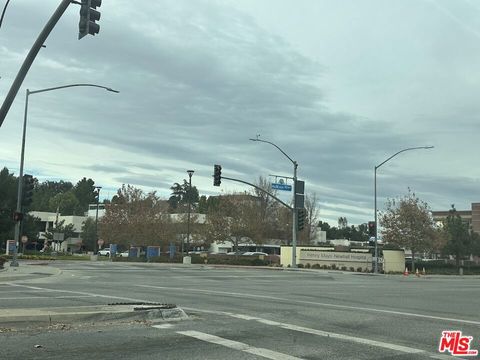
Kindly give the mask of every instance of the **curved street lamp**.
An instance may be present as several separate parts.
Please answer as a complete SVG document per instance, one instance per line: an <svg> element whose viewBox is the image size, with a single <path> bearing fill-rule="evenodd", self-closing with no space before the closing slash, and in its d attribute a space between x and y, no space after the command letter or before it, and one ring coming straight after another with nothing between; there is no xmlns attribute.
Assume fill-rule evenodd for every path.
<svg viewBox="0 0 480 360"><path fill-rule="evenodd" d="M21 205L22 197L24 158L25 147L28 104L29 95L38 93L45 92L67 88L74 87L95 87L104 89L110 92L118 93L120 92L111 88L95 84L81 83L79 84L73 84L37 90L31 91L28 89L26 89L26 96L24 116L23 130L22 141L21 154L19 176L18 180L17 201L17 205L16 210L18 213L22 212ZM15 244L14 251L12 259L10 266L18 267L17 254L17 243L19 242L20 230L20 221L16 221L15 228Z"/></svg>
<svg viewBox="0 0 480 360"><path fill-rule="evenodd" d="M375 233L375 254L374 273L378 273L378 240L377 207L377 182L376 178L377 174L377 169L390 160L401 153L412 150L425 149L431 149L435 146L421 146L417 147L406 148L399 151L389 157L378 165L374 166L374 211Z"/></svg>
<svg viewBox="0 0 480 360"><path fill-rule="evenodd" d="M266 143L271 145L275 147L294 165L293 184L294 184L293 189L293 200L292 215L293 219L292 224L292 268L296 268L296 255L297 233L297 218L296 213L297 215L296 202L296 195L297 173L298 163L289 156L278 146L272 142L260 139L258 134L255 139L251 138L248 140Z"/></svg>

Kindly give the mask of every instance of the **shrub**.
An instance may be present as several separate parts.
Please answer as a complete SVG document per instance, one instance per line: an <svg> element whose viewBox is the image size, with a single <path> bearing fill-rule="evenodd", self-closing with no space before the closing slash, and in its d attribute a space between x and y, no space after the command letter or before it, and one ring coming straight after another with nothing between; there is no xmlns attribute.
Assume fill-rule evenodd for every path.
<svg viewBox="0 0 480 360"><path fill-rule="evenodd" d="M4 257L0 257L0 268L1 270L4 266L4 263L7 261Z"/></svg>
<svg viewBox="0 0 480 360"><path fill-rule="evenodd" d="M321 266L323 270L324 268L325 270L329 268L328 265L324 264Z"/></svg>
<svg viewBox="0 0 480 360"><path fill-rule="evenodd" d="M311 264L310 263L306 263L308 264L305 264L305 268L310 269L311 268Z"/></svg>
<svg viewBox="0 0 480 360"><path fill-rule="evenodd" d="M330 268L333 270L336 270L337 268L336 264L331 264Z"/></svg>
<svg viewBox="0 0 480 360"><path fill-rule="evenodd" d="M342 271L346 271L347 269L347 267L346 266L342 266L341 269Z"/></svg>
<svg viewBox="0 0 480 360"><path fill-rule="evenodd" d="M362 267L358 267L357 270L357 272L362 272L363 271Z"/></svg>
<svg viewBox="0 0 480 360"><path fill-rule="evenodd" d="M313 264L312 267L314 269L320 269L321 268L320 264L316 263L317 264Z"/></svg>
<svg viewBox="0 0 480 360"><path fill-rule="evenodd" d="M355 269L354 267L350 267L349 269L352 273L353 271L354 273Z"/></svg>
<svg viewBox="0 0 480 360"><path fill-rule="evenodd" d="M299 268L304 268L304 264L301 263L296 266Z"/></svg>

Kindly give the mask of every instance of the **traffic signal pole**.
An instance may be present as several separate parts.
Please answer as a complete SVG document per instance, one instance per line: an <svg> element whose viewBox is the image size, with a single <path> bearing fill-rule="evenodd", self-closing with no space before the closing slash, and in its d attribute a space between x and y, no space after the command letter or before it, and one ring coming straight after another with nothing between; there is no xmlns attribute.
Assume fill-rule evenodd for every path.
<svg viewBox="0 0 480 360"><path fill-rule="evenodd" d="M375 230L374 255L375 259L374 264L374 273L377 274L378 272L378 241L377 210L377 170L378 166L375 166L374 169L374 216Z"/></svg>
<svg viewBox="0 0 480 360"><path fill-rule="evenodd" d="M30 50L21 67L0 109L0 128L17 94L19 89L39 51L44 44L51 31L52 31L58 21L72 1L70 0L62 0L62 1L41 32Z"/></svg>
<svg viewBox="0 0 480 360"><path fill-rule="evenodd" d="M274 195L265 190L258 186L248 182L238 179L226 177L222 176L221 178L223 179L241 183L251 186L264 193L271 197L286 207L291 210L293 210L293 208L284 202Z"/></svg>
<svg viewBox="0 0 480 360"><path fill-rule="evenodd" d="M296 250L297 240L298 222L297 213L298 211L296 202L297 184L297 170L298 164L296 161L292 161L294 166L293 187L293 202L292 215L293 221L292 219L293 224L292 231L292 268L296 268L297 263L296 260Z"/></svg>

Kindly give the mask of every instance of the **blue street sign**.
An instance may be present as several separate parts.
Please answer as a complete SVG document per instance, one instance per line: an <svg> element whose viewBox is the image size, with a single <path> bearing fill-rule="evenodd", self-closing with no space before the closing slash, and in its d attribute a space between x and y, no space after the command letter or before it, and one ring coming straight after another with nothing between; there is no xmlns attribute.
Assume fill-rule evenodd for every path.
<svg viewBox="0 0 480 360"><path fill-rule="evenodd" d="M286 191L290 191L292 190L292 186L287 184L273 183L272 184L272 189Z"/></svg>

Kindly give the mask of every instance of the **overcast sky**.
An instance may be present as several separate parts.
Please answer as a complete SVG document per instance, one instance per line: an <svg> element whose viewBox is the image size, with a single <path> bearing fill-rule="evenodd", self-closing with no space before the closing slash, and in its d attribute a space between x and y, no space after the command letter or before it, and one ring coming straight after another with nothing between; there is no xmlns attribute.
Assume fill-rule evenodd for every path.
<svg viewBox="0 0 480 360"><path fill-rule="evenodd" d="M373 220L374 167L402 148L430 145L435 149L408 151L389 161L378 170L378 203L381 210L387 198L405 195L409 187L434 210L446 210L454 203L458 209L470 209L471 202L480 202L480 118L480 4L473 0L245 0L237 1L171 0L142 1L104 0L101 7L100 34L77 40L79 6L71 4L35 60L0 131L0 163L18 174L25 91L76 83L95 83L120 90L120 95L95 88L75 88L30 95L25 170L40 179L76 181L85 175L103 187L102 195L111 197L123 182L169 197L169 186L188 177L186 169L196 170L191 181L206 195L248 190L248 187L224 180L220 189L212 185L213 164L222 164L224 176L250 181L273 174L292 176L293 166L278 150L268 144L248 141L256 136L275 143L299 164L298 177L306 181L306 193L317 193L321 219L334 225L341 215L354 225ZM11 0L0 33L0 102L4 99L24 57L60 0Z"/></svg>

